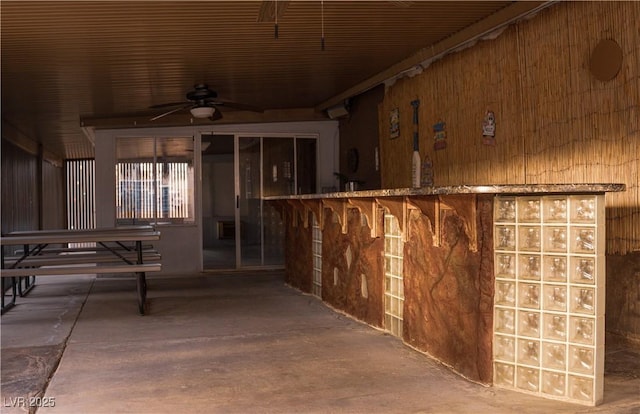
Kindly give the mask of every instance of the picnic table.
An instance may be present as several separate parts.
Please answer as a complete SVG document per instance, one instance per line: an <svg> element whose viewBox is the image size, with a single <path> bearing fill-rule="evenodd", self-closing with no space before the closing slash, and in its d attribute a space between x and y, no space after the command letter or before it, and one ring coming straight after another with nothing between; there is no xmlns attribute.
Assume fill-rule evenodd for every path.
<svg viewBox="0 0 640 414"><path fill-rule="evenodd" d="M161 271L160 256L153 246L142 243L160 240L160 233L151 226L129 226L122 227L89 229L18 231L2 234L0 241L2 257L0 275L2 282L2 314L15 305L17 295L25 295L34 285L36 276L76 275L85 274L136 273L137 294L139 313L144 315L146 307L146 272ZM10 302L5 303L5 293L10 287L12 296ZM8 287L5 283L6 279L12 282ZM9 252L9 246L14 246L13 251Z"/></svg>

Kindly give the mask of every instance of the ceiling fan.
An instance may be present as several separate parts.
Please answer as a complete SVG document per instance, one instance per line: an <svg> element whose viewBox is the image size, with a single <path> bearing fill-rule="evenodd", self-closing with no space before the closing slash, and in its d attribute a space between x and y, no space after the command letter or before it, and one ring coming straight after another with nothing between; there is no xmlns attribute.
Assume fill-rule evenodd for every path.
<svg viewBox="0 0 640 414"><path fill-rule="evenodd" d="M149 120L154 121L171 114L188 109L194 118L208 118L211 120L216 120L222 118L222 114L216 108L225 107L256 112L264 112L263 109L250 105L233 102L218 98L217 92L210 89L207 84L202 83L194 85L194 89L186 94L187 101L161 104L150 106L150 109L155 109L176 107L154 117Z"/></svg>

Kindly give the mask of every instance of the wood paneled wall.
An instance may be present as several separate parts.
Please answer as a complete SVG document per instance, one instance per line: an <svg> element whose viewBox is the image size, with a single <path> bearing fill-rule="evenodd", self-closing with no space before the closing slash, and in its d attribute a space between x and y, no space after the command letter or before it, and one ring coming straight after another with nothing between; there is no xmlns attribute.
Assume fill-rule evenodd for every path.
<svg viewBox="0 0 640 414"><path fill-rule="evenodd" d="M627 192L607 194L607 253L623 254L640 249L640 32L640 2L559 2L529 19L508 27L494 39L480 41L471 47L444 57L413 78L401 79L388 88L379 108L382 188L408 187L411 183L412 125L412 100L420 99L419 126L421 156L429 155L433 161L434 185L528 183L625 183ZM601 39L613 39L621 46L623 57L621 70L613 80L602 82L593 76L589 68L590 54ZM487 109L496 114L496 146L482 144L482 122ZM446 122L447 149L435 151L433 125L439 121ZM389 112L395 108L400 111L400 138L389 139Z"/></svg>
<svg viewBox="0 0 640 414"><path fill-rule="evenodd" d="M63 229L67 227L66 212L66 192L64 176L64 169L43 160L42 165L42 198L41 229Z"/></svg>
<svg viewBox="0 0 640 414"><path fill-rule="evenodd" d="M2 233L20 230L33 230L38 229L39 225L37 180L37 157L24 151L6 140L2 140L1 161L1 207Z"/></svg>
<svg viewBox="0 0 640 414"><path fill-rule="evenodd" d="M379 86L351 100L349 111L350 115L340 120L340 171L335 171L342 173L351 180L360 181L360 189L380 189L380 171L376 167L376 150L379 142L378 119L378 107L384 96L384 86ZM358 162L357 169L353 172L349 167L347 152L351 149L356 149L358 153Z"/></svg>
<svg viewBox="0 0 640 414"><path fill-rule="evenodd" d="M1 170L1 203L2 229L3 233L20 230L53 229L66 228L65 205L64 172L62 168L45 161L40 161L37 155L31 154L8 141L3 139L2 143Z"/></svg>

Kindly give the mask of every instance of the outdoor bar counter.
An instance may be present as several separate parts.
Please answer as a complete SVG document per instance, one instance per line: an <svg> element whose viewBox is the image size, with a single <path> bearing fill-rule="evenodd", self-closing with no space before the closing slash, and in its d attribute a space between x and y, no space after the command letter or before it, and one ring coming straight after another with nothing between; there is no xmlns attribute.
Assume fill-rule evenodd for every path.
<svg viewBox="0 0 640 414"><path fill-rule="evenodd" d="M362 321L401 337L406 344L435 358L470 380L543 396L589 405L601 403L603 393L605 281L605 193L625 190L625 184L556 184L552 185L512 185L458 186L372 190L265 198L282 213L285 230L285 262L287 283L303 291L317 295L329 305Z"/></svg>

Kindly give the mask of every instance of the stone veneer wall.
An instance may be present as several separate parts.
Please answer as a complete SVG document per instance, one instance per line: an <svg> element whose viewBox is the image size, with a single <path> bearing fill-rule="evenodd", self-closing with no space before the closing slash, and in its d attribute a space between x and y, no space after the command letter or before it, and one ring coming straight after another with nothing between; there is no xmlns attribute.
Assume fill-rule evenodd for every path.
<svg viewBox="0 0 640 414"><path fill-rule="evenodd" d="M384 269L383 253L384 241L382 237L372 238L370 224L363 225L361 215L358 209L348 209L347 218L347 232L343 235L341 224L331 210L325 209L325 220L323 233L322 254L323 258L322 273L322 299L330 305L351 315L373 326L382 327L384 311L383 305ZM378 225L382 227L382 219Z"/></svg>
<svg viewBox="0 0 640 414"><path fill-rule="evenodd" d="M469 379L488 384L492 382L493 270L492 196L477 196L476 216L472 217L462 215L454 209L448 210L446 214L440 216L440 245L436 246L431 220L417 210L412 210L407 219L408 238L404 248L404 339L408 344L433 356ZM476 220L477 251L473 251L470 241L469 220ZM465 196L465 203L474 203L474 195ZM438 197L431 197L433 203L437 203Z"/></svg>
<svg viewBox="0 0 640 414"><path fill-rule="evenodd" d="M284 208L283 211L285 230L285 243L284 247L285 261L285 281L292 286L304 292L311 293L312 287L313 262L312 255L312 233L311 218L309 217L309 225L305 227L302 221L291 214L298 214L297 211L291 208Z"/></svg>
<svg viewBox="0 0 640 414"><path fill-rule="evenodd" d="M419 209L409 208L406 221L406 241L404 245L404 297L403 340L409 345L434 357L469 379L488 384L492 382L493 293L494 289L493 266L493 229L492 225L493 195L421 196ZM361 212L356 208L346 208L346 227L330 208L324 208L324 218L322 252L322 298L327 304L373 326L384 327L384 232L378 232L379 237L372 237L370 223L364 222ZM310 217L305 228L296 208L285 208L287 234L285 248L287 283L305 292L311 292L312 278L312 230ZM376 214L376 228L381 229L383 224L383 214Z"/></svg>

